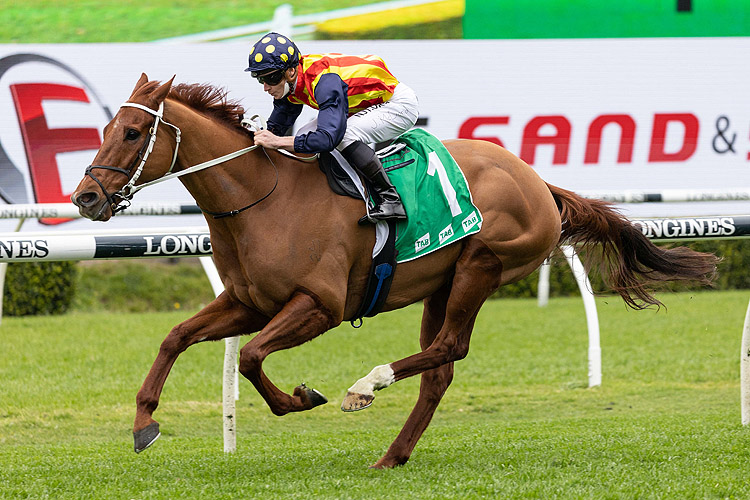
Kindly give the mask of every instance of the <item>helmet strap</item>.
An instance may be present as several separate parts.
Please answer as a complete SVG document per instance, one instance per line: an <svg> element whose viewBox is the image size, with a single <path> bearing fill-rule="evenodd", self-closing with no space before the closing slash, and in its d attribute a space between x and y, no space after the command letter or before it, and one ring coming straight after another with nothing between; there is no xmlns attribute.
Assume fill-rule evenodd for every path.
<svg viewBox="0 0 750 500"><path fill-rule="evenodd" d="M291 86L287 80L285 80L284 89L284 93L282 98L287 97L291 92L292 94L292 89L296 88L297 77L296 79L295 77L294 81Z"/></svg>

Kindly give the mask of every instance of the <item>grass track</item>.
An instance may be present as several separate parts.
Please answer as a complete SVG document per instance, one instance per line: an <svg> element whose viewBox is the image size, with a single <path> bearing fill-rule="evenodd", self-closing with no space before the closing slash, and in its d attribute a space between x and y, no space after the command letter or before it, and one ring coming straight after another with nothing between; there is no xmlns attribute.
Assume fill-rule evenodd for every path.
<svg viewBox="0 0 750 500"><path fill-rule="evenodd" d="M327 394L332 403L307 413L275 418L246 381L242 381L238 413L239 449L233 456L221 453L221 343L193 347L180 358L168 380L157 415L164 434L152 449L135 456L130 432L135 394L168 328L185 317L185 312L128 315L76 314L51 318L3 318L0 334L0 498L108 499L151 498L387 498L749 498L746 477L750 432L739 425L738 353L747 294L743 291L663 296L668 312L627 312L618 299L599 299L604 377L602 388L586 389L586 333L581 299L555 299L546 310L538 310L532 300L506 300L489 302L480 316L468 359L457 364L455 381L408 465L388 472L365 469L381 455L398 432L416 396L418 379L405 380L378 394L374 407L364 412L343 415L337 408L345 388L375 365L398 359L417 350L418 306L369 320L360 331L344 326L296 350L273 355L264 365L271 378L286 391L303 381ZM149 3L35 0L0 2L0 41L5 42L136 42L270 19L275 3L153 1ZM334 2L293 2L297 13L338 8Z"/></svg>
<svg viewBox="0 0 750 500"><path fill-rule="evenodd" d="M344 4L335 0L292 0L284 2L261 0L250 2L239 0L150 0L146 2L126 0L0 0L0 42L5 43L76 43L141 42L268 21L272 19L275 8L284 3L292 4L295 16L367 4L377 3L377 0L350 0Z"/></svg>
<svg viewBox="0 0 750 500"><path fill-rule="evenodd" d="M0 498L690 498L747 498L750 494L745 473L750 432L739 424L738 351L748 294L742 291L664 295L668 311L628 312L617 298L598 298L603 346L603 387L586 390L586 325L580 299L553 299L549 307L540 311L532 300L491 300L480 314L469 358L457 364L455 380L407 467L374 472L365 468L382 454L398 432L416 396L418 380L409 378L379 393L371 410L345 415L337 408L345 388L375 365L400 358L416 350L420 306L376 317L357 330L345 325L297 349L272 355L264 366L270 377L286 391L303 381L327 394L332 403L306 413L275 418L245 379L238 404L238 453L227 456L221 451L220 375L222 344L196 345L180 357L167 383L156 415L164 434L154 447L139 455L132 453L131 426L135 394L167 330L185 316L184 312L129 315L79 314L42 318L4 318L0 333L3 350L0 358Z"/></svg>

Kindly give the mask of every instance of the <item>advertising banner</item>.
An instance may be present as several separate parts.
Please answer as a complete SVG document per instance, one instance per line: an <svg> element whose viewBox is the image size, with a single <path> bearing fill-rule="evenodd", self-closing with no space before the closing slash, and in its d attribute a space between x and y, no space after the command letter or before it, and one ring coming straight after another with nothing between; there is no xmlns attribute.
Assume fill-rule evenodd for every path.
<svg viewBox="0 0 750 500"><path fill-rule="evenodd" d="M750 38L666 38L658 39L375 41L300 41L302 53L334 52L381 55L397 78L416 90L420 103L420 126L442 139L464 138L483 139L502 145L529 163L547 182L572 190L606 193L627 190L655 191L677 189L738 191L750 187L750 100L747 96L750 71L743 62L750 56ZM0 204L57 203L67 201L101 143L102 129L129 96L142 71L152 79L164 81L176 75L175 83L206 83L227 89L230 98L241 101L249 114L270 115L273 100L245 71L250 42L195 44L120 44L0 45L0 197ZM741 214L750 211L747 201L620 205L625 214L637 217ZM175 180L140 191L133 202L189 204L193 202L179 181ZM106 227L147 227L201 224L202 215L153 217L115 217ZM48 224L28 223L23 230L105 228L101 222L51 220ZM0 219L0 231L14 230L16 221ZM316 115L309 108L297 122L299 127Z"/></svg>

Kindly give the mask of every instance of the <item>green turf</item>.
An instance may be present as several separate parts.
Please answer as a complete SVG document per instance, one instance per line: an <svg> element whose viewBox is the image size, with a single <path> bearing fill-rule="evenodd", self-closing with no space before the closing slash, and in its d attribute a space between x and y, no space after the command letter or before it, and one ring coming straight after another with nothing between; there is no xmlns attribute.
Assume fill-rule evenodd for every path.
<svg viewBox="0 0 750 500"><path fill-rule="evenodd" d="M348 415L337 409L345 389L372 368L416 351L420 306L378 316L357 331L346 324L302 347L270 356L263 366L273 381L287 392L302 381L326 394L332 402L308 412L275 418L248 382L242 379L238 413L238 452L223 454L221 423L221 343L196 345L181 356L168 379L157 413L163 435L152 448L137 456L132 450L131 428L135 395L167 330L186 316L185 312L107 315L75 313L60 317L4 318L0 330L0 498L167 498L667 498L747 498L750 494L745 470L749 457L750 431L740 425L739 388L739 347L747 300L746 291L661 295L669 310L637 312L626 310L618 298L598 298L603 348L603 386L587 389L587 341L582 303L576 298L553 299L544 310L528 299L489 301L479 317L469 357L457 364L455 381L407 466L387 471L368 470L396 436L415 398L419 380L410 378L378 393L372 408Z"/></svg>
<svg viewBox="0 0 750 500"><path fill-rule="evenodd" d="M0 0L0 42L41 43L110 42L141 42L268 21L272 20L275 8L283 3L292 4L294 15L301 15L379 2L372 0L350 0L344 4L335 0L295 0L284 2L269 1L215 0L150 0L146 2L130 0Z"/></svg>

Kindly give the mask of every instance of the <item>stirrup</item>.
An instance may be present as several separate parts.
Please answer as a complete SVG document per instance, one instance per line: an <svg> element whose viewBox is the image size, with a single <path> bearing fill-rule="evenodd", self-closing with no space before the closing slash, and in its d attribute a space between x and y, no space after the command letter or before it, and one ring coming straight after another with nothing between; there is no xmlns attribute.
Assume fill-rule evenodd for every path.
<svg viewBox="0 0 750 500"><path fill-rule="evenodd" d="M377 224L378 220L371 218L369 214L365 214L365 215L361 217L358 221L358 225L363 226L365 226L369 224Z"/></svg>
<svg viewBox="0 0 750 500"><path fill-rule="evenodd" d="M387 214L378 211L383 205L379 205L359 219L358 224L360 225L375 224L379 221L396 220L406 220L407 218L402 203L397 205L402 209L393 213Z"/></svg>

